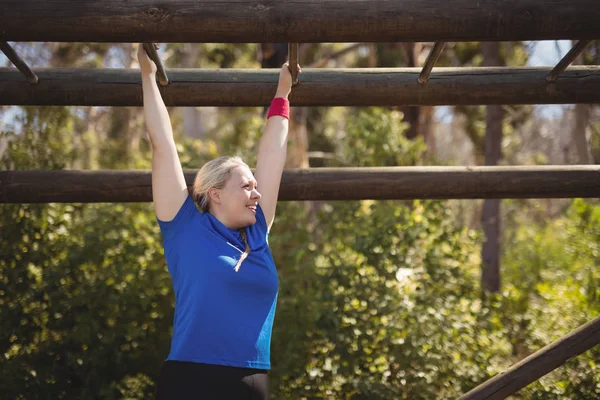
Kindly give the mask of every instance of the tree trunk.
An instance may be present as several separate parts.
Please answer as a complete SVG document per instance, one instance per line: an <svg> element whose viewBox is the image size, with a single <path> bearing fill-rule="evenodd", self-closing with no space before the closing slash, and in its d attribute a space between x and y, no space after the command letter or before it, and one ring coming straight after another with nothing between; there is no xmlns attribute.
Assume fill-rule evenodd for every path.
<svg viewBox="0 0 600 400"><path fill-rule="evenodd" d="M183 129L185 137L204 139L207 132L215 128L217 124L217 120L218 112L217 107L183 107ZM186 43L186 47L185 56L183 60L182 67L187 68L194 68L203 66L197 64L202 55L201 48L199 44Z"/></svg>
<svg viewBox="0 0 600 400"><path fill-rule="evenodd" d="M576 104L574 110L574 120L573 128L571 132L573 141L575 143L577 154L579 164L591 164L591 157L586 136L586 131L589 124L590 116L590 106L586 104ZM573 65L583 65L584 61L583 54L581 54L574 60ZM574 46L578 41L573 41Z"/></svg>
<svg viewBox="0 0 600 400"><path fill-rule="evenodd" d="M574 110L574 122L572 132L572 138L576 147L579 164L591 164L591 159L586 136L586 131L589 124L590 114L589 104L576 104Z"/></svg>
<svg viewBox="0 0 600 400"><path fill-rule="evenodd" d="M419 135L423 136L424 141L427 145L427 155L431 155L435 153L435 145L432 132L434 111L433 106L406 106L400 108L404 114L404 120L410 125L404 135L410 139L416 139ZM400 45L405 57L407 67L418 67L424 64L423 56L424 52L423 43L401 43Z"/></svg>
<svg viewBox="0 0 600 400"><path fill-rule="evenodd" d="M482 272L481 279L482 293L489 292L495 293L499 291L501 286L500 277L500 199L486 199L483 204L482 217L482 224L485 236L485 241L482 248ZM485 158L485 165L497 165L501 158L502 128L504 113L501 105L486 106ZM502 64L499 45L496 41L481 44L485 66L498 66Z"/></svg>
<svg viewBox="0 0 600 400"><path fill-rule="evenodd" d="M307 109L304 107L294 107L291 111L290 116L289 139L289 144L285 168L309 168L308 149L307 118Z"/></svg>
<svg viewBox="0 0 600 400"><path fill-rule="evenodd" d="M410 125L405 133L406 138L414 139L418 136L420 129L420 107L412 106L401 107L404 114L404 120ZM416 43L408 42L406 43L401 43L400 45L403 52L407 67L417 67L419 55L422 49L422 43Z"/></svg>

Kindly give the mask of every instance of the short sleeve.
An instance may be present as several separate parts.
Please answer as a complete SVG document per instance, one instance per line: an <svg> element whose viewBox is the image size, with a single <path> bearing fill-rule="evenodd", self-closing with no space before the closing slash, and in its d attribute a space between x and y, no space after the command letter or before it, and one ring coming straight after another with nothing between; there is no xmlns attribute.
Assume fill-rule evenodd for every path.
<svg viewBox="0 0 600 400"><path fill-rule="evenodd" d="M268 229L265 216L262 208L259 203L257 206L256 220L256 224L259 229L264 236L265 237L269 236L268 235Z"/></svg>
<svg viewBox="0 0 600 400"><path fill-rule="evenodd" d="M162 233L164 241L168 241L174 237L186 227L190 222L195 214L199 212L191 196L189 194L174 218L170 221L163 221L157 218L158 223Z"/></svg>

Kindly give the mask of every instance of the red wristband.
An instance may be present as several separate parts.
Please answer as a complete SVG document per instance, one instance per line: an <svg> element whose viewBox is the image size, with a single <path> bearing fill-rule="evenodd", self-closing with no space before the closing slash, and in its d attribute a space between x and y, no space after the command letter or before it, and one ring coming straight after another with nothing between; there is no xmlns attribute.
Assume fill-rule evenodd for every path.
<svg viewBox="0 0 600 400"><path fill-rule="evenodd" d="M272 116L281 116L285 118L289 119L290 109L289 103L288 99L277 97L272 100L267 117L268 120Z"/></svg>

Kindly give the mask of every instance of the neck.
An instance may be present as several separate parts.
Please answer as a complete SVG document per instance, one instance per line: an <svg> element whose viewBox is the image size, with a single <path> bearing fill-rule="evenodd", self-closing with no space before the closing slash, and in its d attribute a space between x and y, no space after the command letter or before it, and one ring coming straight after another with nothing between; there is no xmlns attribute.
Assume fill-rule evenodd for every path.
<svg viewBox="0 0 600 400"><path fill-rule="evenodd" d="M217 208L216 207L209 209L209 213L215 217L220 222L225 226L228 228L233 229L239 229L243 227L241 227L231 223L227 217L228 216Z"/></svg>

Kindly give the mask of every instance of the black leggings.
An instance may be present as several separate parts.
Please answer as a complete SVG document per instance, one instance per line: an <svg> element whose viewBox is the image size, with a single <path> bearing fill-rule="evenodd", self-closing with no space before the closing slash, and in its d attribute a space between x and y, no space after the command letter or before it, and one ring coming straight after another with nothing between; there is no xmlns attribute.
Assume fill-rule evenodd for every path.
<svg viewBox="0 0 600 400"><path fill-rule="evenodd" d="M245 368L167 360L163 365L158 382L157 396L158 400L185 400L189 399L220 400L238 399L243 400L269 400L269 383L267 370Z"/></svg>

